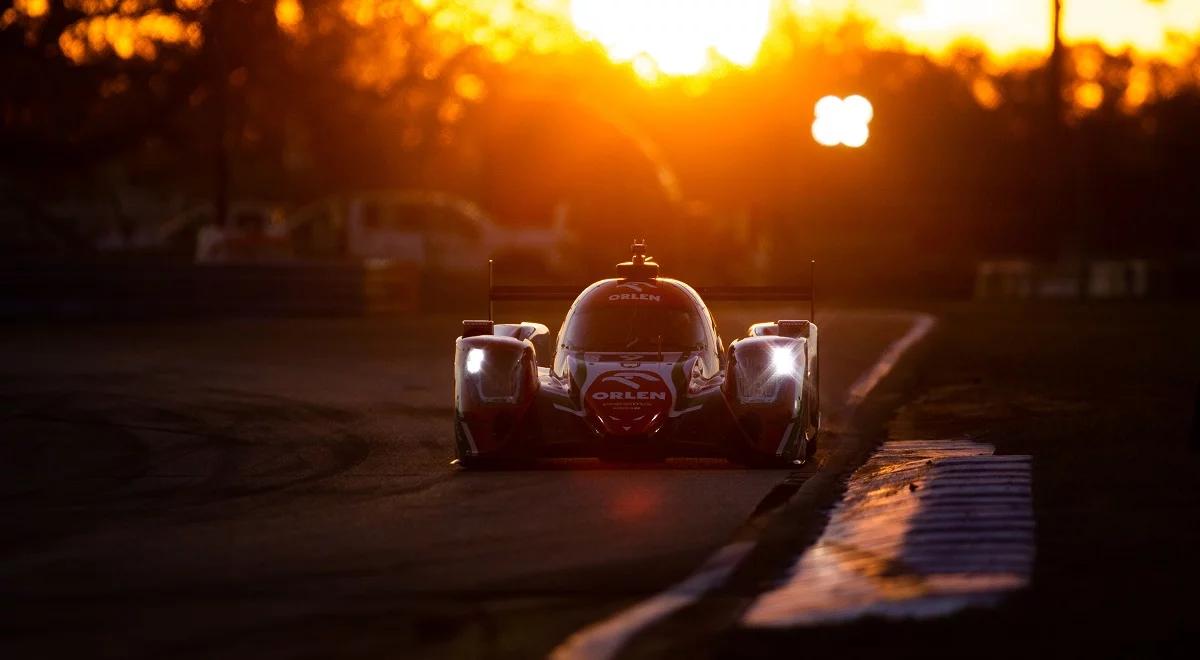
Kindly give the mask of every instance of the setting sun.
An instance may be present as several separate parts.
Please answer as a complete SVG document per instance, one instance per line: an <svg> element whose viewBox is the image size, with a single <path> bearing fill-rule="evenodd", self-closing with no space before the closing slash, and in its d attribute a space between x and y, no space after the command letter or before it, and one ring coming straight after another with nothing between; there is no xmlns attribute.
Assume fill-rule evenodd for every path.
<svg viewBox="0 0 1200 660"><path fill-rule="evenodd" d="M612 59L623 62L635 62L641 74L662 73L676 75L697 74L711 67L715 58L745 67L753 63L769 27L771 0L574 0L571 4L571 20L580 32L602 44Z"/></svg>

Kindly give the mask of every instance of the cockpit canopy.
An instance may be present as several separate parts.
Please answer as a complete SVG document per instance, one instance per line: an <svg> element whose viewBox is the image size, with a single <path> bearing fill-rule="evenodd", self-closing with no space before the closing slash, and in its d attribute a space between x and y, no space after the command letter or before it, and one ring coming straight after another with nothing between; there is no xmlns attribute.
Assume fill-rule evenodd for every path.
<svg viewBox="0 0 1200 660"><path fill-rule="evenodd" d="M702 350L708 340L711 321L707 311L695 295L681 283L665 278L657 278L646 281L634 281L623 279L604 280L584 291L575 302L565 320L560 342L567 350L602 352L673 352Z"/></svg>

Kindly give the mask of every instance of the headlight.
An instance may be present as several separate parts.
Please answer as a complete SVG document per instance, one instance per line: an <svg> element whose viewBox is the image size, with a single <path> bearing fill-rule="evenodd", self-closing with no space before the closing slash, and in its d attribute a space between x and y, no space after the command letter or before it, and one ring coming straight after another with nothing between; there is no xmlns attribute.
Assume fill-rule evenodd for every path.
<svg viewBox="0 0 1200 660"><path fill-rule="evenodd" d="M496 345L484 347L479 346L468 348L463 356L461 366L463 373L459 383L475 390L480 401L487 404L515 403L519 398L525 373L522 358L523 346Z"/></svg>
<svg viewBox="0 0 1200 660"><path fill-rule="evenodd" d="M803 353L797 351L795 346L771 346L765 350L747 350L739 352L734 362L734 366L738 397L743 404L773 404L777 401L784 383L792 382L801 375L803 368Z"/></svg>
<svg viewBox="0 0 1200 660"><path fill-rule="evenodd" d="M480 348L473 348L468 351L465 367L468 373L473 374L480 372L484 361L484 351Z"/></svg>
<svg viewBox="0 0 1200 660"><path fill-rule="evenodd" d="M772 367L775 375L790 375L794 373L796 368L796 361L795 356L790 348L786 347L772 347L771 361Z"/></svg>

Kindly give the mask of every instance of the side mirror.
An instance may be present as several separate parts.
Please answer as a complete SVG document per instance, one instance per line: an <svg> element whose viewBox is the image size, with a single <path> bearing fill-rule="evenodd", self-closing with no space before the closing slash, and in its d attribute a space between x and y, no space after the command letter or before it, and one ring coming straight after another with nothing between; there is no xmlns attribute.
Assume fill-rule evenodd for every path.
<svg viewBox="0 0 1200 660"><path fill-rule="evenodd" d="M548 366L552 363L554 348L552 342L552 338L547 327L543 324L523 321L521 324L522 328L531 328L532 332L526 338L534 344L537 360L539 366Z"/></svg>
<svg viewBox="0 0 1200 660"><path fill-rule="evenodd" d="M548 366L553 356L553 348L548 328L543 324L531 322L522 322L518 324L496 324L493 331L498 335L512 337L519 340L529 340L534 346L539 366Z"/></svg>
<svg viewBox="0 0 1200 660"><path fill-rule="evenodd" d="M466 338L475 336L490 335L494 334L494 323L490 320L463 320L462 338Z"/></svg>

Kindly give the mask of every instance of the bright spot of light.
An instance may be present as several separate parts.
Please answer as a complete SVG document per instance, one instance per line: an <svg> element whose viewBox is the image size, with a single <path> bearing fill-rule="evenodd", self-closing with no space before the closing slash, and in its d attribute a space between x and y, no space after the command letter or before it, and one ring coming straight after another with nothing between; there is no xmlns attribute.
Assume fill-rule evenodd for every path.
<svg viewBox="0 0 1200 660"><path fill-rule="evenodd" d="M978 104L982 107L990 110L995 109L999 106L1002 100L1001 94L995 84L988 77L979 77L974 80L971 85L971 92Z"/></svg>
<svg viewBox="0 0 1200 660"><path fill-rule="evenodd" d="M831 117L837 114L842 109L843 101L838 97L830 95L821 98L815 105L814 110L815 117L819 118L826 117Z"/></svg>
<svg viewBox="0 0 1200 660"><path fill-rule="evenodd" d="M873 106L866 98L860 95L851 95L844 99L843 104L847 112L853 117L861 119L864 125L873 119Z"/></svg>
<svg viewBox="0 0 1200 660"><path fill-rule="evenodd" d="M49 9L49 4L47 0L16 0L13 4L14 9L32 18L37 18L45 15Z"/></svg>
<svg viewBox="0 0 1200 660"><path fill-rule="evenodd" d="M304 9L298 0L276 0L274 13L276 18L277 24L286 31L293 32L298 28L300 23L304 18Z"/></svg>
<svg viewBox="0 0 1200 660"><path fill-rule="evenodd" d="M795 371L796 365L796 359L791 349L786 347L774 347L772 350L771 361L775 375L790 375Z"/></svg>
<svg viewBox="0 0 1200 660"><path fill-rule="evenodd" d="M473 348L469 350L466 361L466 368L467 372L473 374L477 373L481 370L484 359L484 351L479 348Z"/></svg>
<svg viewBox="0 0 1200 660"><path fill-rule="evenodd" d="M1089 110L1093 110L1099 107L1103 103L1104 97L1104 88L1098 83L1093 81L1084 83L1076 87L1074 93L1075 104L1084 109Z"/></svg>
<svg viewBox="0 0 1200 660"><path fill-rule="evenodd" d="M855 148L863 146L869 138L869 123L874 116L873 105L862 95L852 95L843 99L835 96L825 96L814 105L814 120L812 126L812 136L817 143L830 147L840 145Z"/></svg>
<svg viewBox="0 0 1200 660"><path fill-rule="evenodd" d="M571 21L580 32L602 44L612 60L626 62L642 62L636 70L645 78L648 59L658 72L669 74L697 74L710 68L712 53L735 65L746 67L753 64L769 28L772 0L572 0L570 4Z"/></svg>

